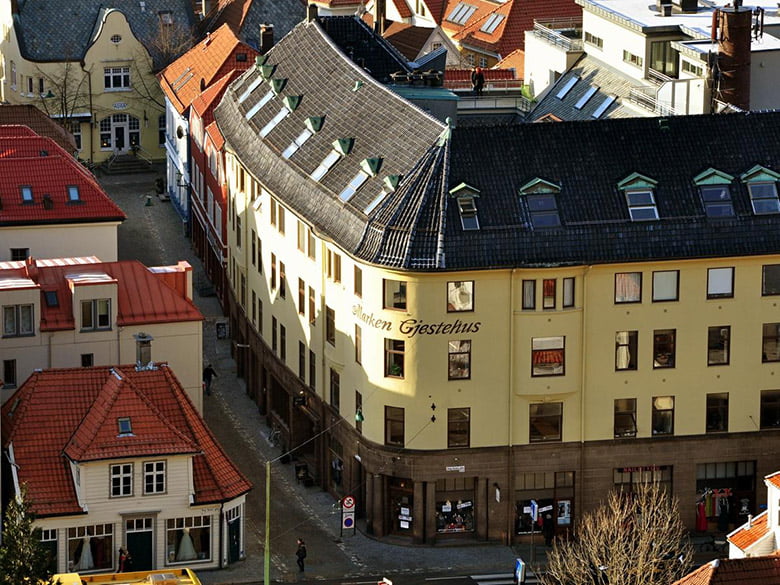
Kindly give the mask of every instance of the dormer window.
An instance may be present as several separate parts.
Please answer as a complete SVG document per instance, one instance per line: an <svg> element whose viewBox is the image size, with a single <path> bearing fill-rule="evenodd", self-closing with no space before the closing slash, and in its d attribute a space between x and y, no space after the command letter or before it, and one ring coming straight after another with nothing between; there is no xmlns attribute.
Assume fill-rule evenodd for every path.
<svg viewBox="0 0 780 585"><path fill-rule="evenodd" d="M346 202L350 200L361 186L370 178L375 176L381 166L382 158L370 158L361 161L361 168L345 189L341 192L339 196L342 201Z"/></svg>
<svg viewBox="0 0 780 585"><path fill-rule="evenodd" d="M522 186L519 190L520 195L524 196L530 217L532 226L536 229L543 228L557 227L561 225L557 204L557 195L560 191L560 186L551 183L539 178L537 178Z"/></svg>
<svg viewBox="0 0 780 585"><path fill-rule="evenodd" d="M480 229L475 199L479 197L479 190L465 183L462 183L450 191L450 195L456 199L461 220L463 230L476 230Z"/></svg>
<svg viewBox="0 0 780 585"><path fill-rule="evenodd" d="M21 186L20 188L21 192L22 202L25 203L33 203L33 194L31 186Z"/></svg>
<svg viewBox="0 0 780 585"><path fill-rule="evenodd" d="M659 217L654 197L654 193L657 182L638 173L634 173L619 183L618 188L623 191L627 203L629 215L632 221L647 221L660 219Z"/></svg>
<svg viewBox="0 0 780 585"><path fill-rule="evenodd" d="M715 218L720 217L730 217L734 216L734 212L730 188L730 184L735 177L711 168L698 175L694 178L694 182L699 188L702 201L707 217Z"/></svg>
<svg viewBox="0 0 780 585"><path fill-rule="evenodd" d="M354 143L354 139L348 138L350 139L338 139L333 142L333 148L314 171L309 175L316 181L320 181L331 168L344 156L350 152Z"/></svg>
<svg viewBox="0 0 780 585"><path fill-rule="evenodd" d="M110 306L110 299L95 299L81 302L81 331L100 330L111 329Z"/></svg>
<svg viewBox="0 0 780 585"><path fill-rule="evenodd" d="M158 13L160 20L161 24L165 26L169 26L173 25L173 15L172 11L161 11Z"/></svg>
<svg viewBox="0 0 780 585"><path fill-rule="evenodd" d="M780 213L780 203L778 200L777 183L780 179L780 174L759 165L757 165L742 175L741 179L747 186L751 201L752 208L755 215L760 215Z"/></svg>

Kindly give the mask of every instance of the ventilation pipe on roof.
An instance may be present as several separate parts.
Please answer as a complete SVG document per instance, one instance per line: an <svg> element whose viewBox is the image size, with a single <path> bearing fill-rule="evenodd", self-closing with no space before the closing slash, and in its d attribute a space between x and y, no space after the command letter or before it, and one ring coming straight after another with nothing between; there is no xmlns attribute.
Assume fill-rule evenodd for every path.
<svg viewBox="0 0 780 585"><path fill-rule="evenodd" d="M136 370L147 369L153 365L151 357L151 342L154 340L152 336L144 332L140 332L134 335L134 339L136 340Z"/></svg>
<svg viewBox="0 0 780 585"><path fill-rule="evenodd" d="M25 270L29 279L37 283L38 271L37 262L33 256L28 256L25 260Z"/></svg>
<svg viewBox="0 0 780 585"><path fill-rule="evenodd" d="M374 11L373 15L374 23L374 30L376 34L383 35L386 29L386 4L385 0L374 0Z"/></svg>
<svg viewBox="0 0 780 585"><path fill-rule="evenodd" d="M266 53L273 47L274 41L274 25L270 23L264 23L260 25L260 38L259 49L262 54Z"/></svg>
<svg viewBox="0 0 780 585"><path fill-rule="evenodd" d="M317 20L318 16L318 8L316 4L310 3L307 7L306 21L311 22Z"/></svg>
<svg viewBox="0 0 780 585"><path fill-rule="evenodd" d="M43 197L43 205L44 209L49 210L53 209L54 207L54 203L50 195L51 194L44 194Z"/></svg>

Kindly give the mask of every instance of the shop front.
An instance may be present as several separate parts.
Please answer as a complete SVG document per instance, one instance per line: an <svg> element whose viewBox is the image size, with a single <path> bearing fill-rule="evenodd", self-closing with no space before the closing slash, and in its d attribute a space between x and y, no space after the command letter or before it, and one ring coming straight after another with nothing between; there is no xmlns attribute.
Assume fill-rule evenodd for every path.
<svg viewBox="0 0 780 585"><path fill-rule="evenodd" d="M727 532L747 521L748 516L756 513L756 482L755 461L742 461L702 463L696 466L696 531L714 531Z"/></svg>
<svg viewBox="0 0 780 585"><path fill-rule="evenodd" d="M452 479L443 479L436 481L436 503L435 522L437 535L473 535L475 531L475 491L476 479L471 477Z"/></svg>
<svg viewBox="0 0 780 585"><path fill-rule="evenodd" d="M575 492L574 471L548 472L531 472L521 473L516 476L515 519L515 535L523 535L545 532L555 537L567 537L573 527Z"/></svg>
<svg viewBox="0 0 780 585"><path fill-rule="evenodd" d="M413 533L414 488L411 480L407 478L387 477L388 485L387 484L388 493L388 518L385 525L388 526L390 534L412 537Z"/></svg>

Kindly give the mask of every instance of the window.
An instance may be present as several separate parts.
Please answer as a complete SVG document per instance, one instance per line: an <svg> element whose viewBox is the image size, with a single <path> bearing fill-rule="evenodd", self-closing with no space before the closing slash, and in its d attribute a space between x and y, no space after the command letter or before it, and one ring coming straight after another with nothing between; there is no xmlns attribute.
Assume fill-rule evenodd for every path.
<svg viewBox="0 0 780 585"><path fill-rule="evenodd" d="M262 299L258 298L257 301L257 329L261 336L263 335L263 303Z"/></svg>
<svg viewBox="0 0 780 585"><path fill-rule="evenodd" d="M362 186L370 177L368 173L361 169L353 178L350 182L342 191L339 196L342 201L345 202L349 201Z"/></svg>
<svg viewBox="0 0 780 585"><path fill-rule="evenodd" d="M524 310L535 310L536 306L536 280L522 280L522 287L523 291L522 308Z"/></svg>
<svg viewBox="0 0 780 585"><path fill-rule="evenodd" d="M635 437L637 433L636 418L636 398L629 398L627 399L616 399L614 402L614 438Z"/></svg>
<svg viewBox="0 0 780 585"><path fill-rule="evenodd" d="M639 68L643 67L643 58L626 50L623 50L623 60L624 62Z"/></svg>
<svg viewBox="0 0 780 585"><path fill-rule="evenodd" d="M272 291L276 290L277 286L277 263L276 256L273 252L271 255L271 268L270 283L270 287Z"/></svg>
<svg viewBox="0 0 780 585"><path fill-rule="evenodd" d="M81 330L88 330L110 329L111 325L110 316L110 299L95 299L81 302Z"/></svg>
<svg viewBox="0 0 780 585"><path fill-rule="evenodd" d="M332 368L330 368L330 404L337 412L340 411L340 377L339 373Z"/></svg>
<svg viewBox="0 0 780 585"><path fill-rule="evenodd" d="M284 207L280 205L278 207L278 219L277 228L280 234L284 235L286 226L285 225L285 219L286 215Z"/></svg>
<svg viewBox="0 0 780 585"><path fill-rule="evenodd" d="M158 145L164 148L166 141L166 118L164 114L158 116Z"/></svg>
<svg viewBox="0 0 780 585"><path fill-rule="evenodd" d="M652 398L652 435L671 435L674 431L674 396L660 396Z"/></svg>
<svg viewBox="0 0 780 585"><path fill-rule="evenodd" d="M445 20L449 21L459 25L464 25L477 9L478 8L460 1Z"/></svg>
<svg viewBox="0 0 780 585"><path fill-rule="evenodd" d="M76 572L111 569L114 563L114 557L113 524L98 524L100 525L80 526L67 529L67 564L70 570Z"/></svg>
<svg viewBox="0 0 780 585"><path fill-rule="evenodd" d="M474 281L455 281L447 283L447 312L451 312L474 311Z"/></svg>
<svg viewBox="0 0 780 585"><path fill-rule="evenodd" d="M335 282L340 283L341 281L341 255L328 249L327 253L326 264L326 269L327 277Z"/></svg>
<svg viewBox="0 0 780 585"><path fill-rule="evenodd" d="M675 367L676 335L676 330L654 330L653 361L653 366L655 369L662 368L671 368Z"/></svg>
<svg viewBox="0 0 780 585"><path fill-rule="evenodd" d="M342 154L336 150L331 150L331 152L327 155L316 169L309 176L316 181L320 181L331 168L339 161L342 156Z"/></svg>
<svg viewBox="0 0 780 585"><path fill-rule="evenodd" d="M708 366L717 365L728 365L730 353L730 326L712 326L708 328L708 349L707 360Z"/></svg>
<svg viewBox="0 0 780 585"><path fill-rule="evenodd" d="M674 270L670 271L653 271L653 283L652 298L653 302L677 301L679 298L679 271Z"/></svg>
<svg viewBox="0 0 780 585"><path fill-rule="evenodd" d="M385 406L385 445L403 447L404 443L404 409L399 407Z"/></svg>
<svg viewBox="0 0 780 585"><path fill-rule="evenodd" d="M283 363L286 362L286 327L280 323L279 328L279 341L280 359Z"/></svg>
<svg viewBox="0 0 780 585"><path fill-rule="evenodd" d="M306 286L304 281L300 277L298 280L298 312L300 316L305 316L306 304Z"/></svg>
<svg viewBox="0 0 780 585"><path fill-rule="evenodd" d="M778 199L777 187L775 182L756 182L752 183L748 183L748 188L754 213L757 215L768 214L772 214L780 212L780 203Z"/></svg>
<svg viewBox="0 0 780 585"><path fill-rule="evenodd" d="M46 567L50 574L54 574L57 573L58 568L58 533L57 529L40 529L40 541L45 554L45 558L48 560Z"/></svg>
<svg viewBox="0 0 780 585"><path fill-rule="evenodd" d="M570 308L575 306L575 277L568 277L563 279L563 299L562 306L565 308Z"/></svg>
<svg viewBox="0 0 780 585"><path fill-rule="evenodd" d="M615 345L616 349L615 360L615 367L616 371L627 370L637 370L638 340L638 331L616 331Z"/></svg>
<svg viewBox="0 0 780 585"><path fill-rule="evenodd" d="M688 73L695 77L703 77L703 67L694 64L686 60L682 60L681 67L683 71Z"/></svg>
<svg viewBox="0 0 780 585"><path fill-rule="evenodd" d="M117 419L118 429L118 434L121 436L132 436L132 421L130 417L121 417Z"/></svg>
<svg viewBox="0 0 780 585"><path fill-rule="evenodd" d="M448 417L447 434L448 448L468 448L470 445L470 408L448 408Z"/></svg>
<svg viewBox="0 0 780 585"><path fill-rule="evenodd" d="M33 198L32 186L21 186L20 189L23 204L24 203L31 203L35 200Z"/></svg>
<svg viewBox="0 0 780 585"><path fill-rule="evenodd" d="M58 294L56 290L50 290L48 291L44 291L44 296L45 302L47 307L55 307L59 306Z"/></svg>
<svg viewBox="0 0 780 585"><path fill-rule="evenodd" d="M315 295L313 287L308 287L308 294L309 316L309 323L314 324L316 320L316 312Z"/></svg>
<svg viewBox="0 0 780 585"><path fill-rule="evenodd" d="M298 367L299 371L298 375L301 380L305 382L306 370L306 347L303 342L299 341L299 362Z"/></svg>
<svg viewBox="0 0 780 585"><path fill-rule="evenodd" d="M33 305L31 304L24 304L22 305L9 305L3 306L3 337L14 337L34 335L35 331Z"/></svg>
<svg viewBox="0 0 780 585"><path fill-rule="evenodd" d="M298 219L297 226L297 246L299 251L305 252L306 248L306 229L305 224Z"/></svg>
<svg viewBox="0 0 780 585"><path fill-rule="evenodd" d="M707 185L700 187L700 192L706 215L711 218L722 217L729 217L734 216L734 212L729 185Z"/></svg>
<svg viewBox="0 0 780 585"><path fill-rule="evenodd" d="M254 115L275 96L275 92L272 90L270 90L253 106L246 112L245 117L246 120L250 120Z"/></svg>
<svg viewBox="0 0 780 585"><path fill-rule="evenodd" d="M597 92L600 88L596 86L590 86L586 92L582 95L575 105L575 109L581 110Z"/></svg>
<svg viewBox="0 0 780 585"><path fill-rule="evenodd" d="M490 34L492 34L504 19L504 15L502 14L493 13L488 17L482 25L480 29L483 32Z"/></svg>
<svg viewBox="0 0 780 585"><path fill-rule="evenodd" d="M632 221L643 221L660 219L659 217L654 198L653 191L649 189L626 189L625 196L627 201L629 214Z"/></svg>
<svg viewBox="0 0 780 585"><path fill-rule="evenodd" d="M356 297L362 298L362 291L363 287L362 276L362 270L356 264L354 267L354 293Z"/></svg>
<svg viewBox="0 0 780 585"><path fill-rule="evenodd" d="M543 279L543 309L554 309L556 306L556 286L557 282L556 279Z"/></svg>
<svg viewBox="0 0 780 585"><path fill-rule="evenodd" d="M532 338L532 376L545 376L564 375L565 371L565 349L564 345L565 341L565 337L558 337Z"/></svg>
<svg viewBox="0 0 780 585"><path fill-rule="evenodd" d="M404 364L405 344L405 340L385 339L385 377L404 377Z"/></svg>
<svg viewBox="0 0 780 585"><path fill-rule="evenodd" d="M471 357L471 340L452 340L448 342L448 380L463 379L470 379L471 367L470 369Z"/></svg>
<svg viewBox="0 0 780 585"><path fill-rule="evenodd" d="M110 493L111 497L125 497L133 495L133 464L118 464L110 466L111 486Z"/></svg>
<svg viewBox="0 0 780 585"><path fill-rule="evenodd" d="M562 414L563 402L551 402L549 403L529 404L530 418L529 423L530 433L529 442L539 442L560 441L562 438Z"/></svg>
<svg viewBox="0 0 780 585"><path fill-rule="evenodd" d="M458 197L457 201L463 230L477 230L480 228L474 197Z"/></svg>
<svg viewBox="0 0 780 585"><path fill-rule="evenodd" d="M407 283L402 281L383 279L383 298L384 300L383 307L387 309L392 309L405 310L407 306L407 299L406 295Z"/></svg>
<svg viewBox="0 0 780 585"><path fill-rule="evenodd" d="M732 298L734 295L734 267L727 267L725 268L712 268L708 269L707 295L707 299L720 298Z"/></svg>
<svg viewBox="0 0 780 585"><path fill-rule="evenodd" d="M29 256L29 248L10 248L11 261L25 261Z"/></svg>
<svg viewBox="0 0 780 585"><path fill-rule="evenodd" d="M526 196L526 202L528 206L531 222L534 228L544 228L557 227L561 225L555 194L551 193L540 193Z"/></svg>
<svg viewBox="0 0 780 585"><path fill-rule="evenodd" d="M641 302L642 282L642 272L628 272L626 273L615 273L615 303L636 303Z"/></svg>
<svg viewBox="0 0 780 585"><path fill-rule="evenodd" d="M362 395L359 391L355 390L355 413L356 411L355 420L355 428L358 433L362 433Z"/></svg>
<svg viewBox="0 0 780 585"><path fill-rule="evenodd" d="M313 391L316 386L316 356L313 351L309 350L309 386Z"/></svg>
<svg viewBox="0 0 780 585"><path fill-rule="evenodd" d="M762 329L762 362L780 362L780 323L764 323Z"/></svg>
<svg viewBox="0 0 780 585"><path fill-rule="evenodd" d="M272 350L275 355L278 350L278 322L276 317L272 315Z"/></svg>
<svg viewBox="0 0 780 585"><path fill-rule="evenodd" d="M258 274L262 274L263 270L262 257L262 242L258 234L256 241L257 247L257 270Z"/></svg>
<svg viewBox="0 0 780 585"><path fill-rule="evenodd" d="M721 432L728 431L728 409L729 397L728 393L713 393L706 396L706 432Z"/></svg>
<svg viewBox="0 0 780 585"><path fill-rule="evenodd" d="M264 138L285 118L290 114L290 111L285 104L280 110L259 132L259 135Z"/></svg>
<svg viewBox="0 0 780 585"><path fill-rule="evenodd" d="M569 92L580 79L576 75L569 78L556 95L556 98L562 100Z"/></svg>
<svg viewBox="0 0 780 585"><path fill-rule="evenodd" d="M80 201L80 196L79 187L71 185L66 187L68 194L68 202L76 202Z"/></svg>
<svg viewBox="0 0 780 585"><path fill-rule="evenodd" d="M333 308L331 308L326 306L326 339L328 343L335 346L336 340L335 312Z"/></svg>
<svg viewBox="0 0 780 585"><path fill-rule="evenodd" d="M166 466L165 461L156 461L152 462L144 462L144 494L146 495L166 493Z"/></svg>
<svg viewBox="0 0 780 585"><path fill-rule="evenodd" d="M298 151L303 144L312 136L313 136L313 132L309 128L305 128L290 144L282 153L282 158L289 159L294 153Z"/></svg>
<svg viewBox="0 0 780 585"><path fill-rule="evenodd" d="M284 262L279 262L279 296L282 298L286 298L286 271Z"/></svg>
<svg viewBox="0 0 780 585"><path fill-rule="evenodd" d="M81 354L81 366L84 367L92 367L94 364L94 354L92 353L89 353L85 354Z"/></svg>
<svg viewBox="0 0 780 585"><path fill-rule="evenodd" d="M663 41L656 41L651 43L650 68L669 77L676 78L678 77L679 52L672 48L671 41L667 40Z"/></svg>
<svg viewBox="0 0 780 585"><path fill-rule="evenodd" d="M776 264L774 265L764 265L762 269L762 296L767 296L780 295L780 264Z"/></svg>
<svg viewBox="0 0 780 585"><path fill-rule="evenodd" d="M359 325L355 325L355 359L356 363L361 364L362 362L362 331Z"/></svg>
<svg viewBox="0 0 780 585"><path fill-rule="evenodd" d="M17 384L17 376L16 359L5 359L3 362L3 379L2 377L3 388L15 388Z"/></svg>
<svg viewBox="0 0 780 585"><path fill-rule="evenodd" d="M780 428L780 390L766 390L761 392L760 417L760 425L761 429Z"/></svg>
<svg viewBox="0 0 780 585"><path fill-rule="evenodd" d="M604 48L603 47L603 38L596 36L591 33L586 31L584 34L584 38L585 42L594 46L600 49Z"/></svg>
<svg viewBox="0 0 780 585"><path fill-rule="evenodd" d="M166 549L168 553L167 564L180 563L190 563L194 560L203 561L210 560L212 547L211 540L211 519L208 515L170 519L166 520Z"/></svg>
<svg viewBox="0 0 780 585"><path fill-rule="evenodd" d="M118 34L115 34L111 36L110 41L115 44L119 44L122 40L122 36Z"/></svg>
<svg viewBox="0 0 780 585"><path fill-rule="evenodd" d="M130 88L130 67L106 67L104 70L104 90L121 90Z"/></svg>

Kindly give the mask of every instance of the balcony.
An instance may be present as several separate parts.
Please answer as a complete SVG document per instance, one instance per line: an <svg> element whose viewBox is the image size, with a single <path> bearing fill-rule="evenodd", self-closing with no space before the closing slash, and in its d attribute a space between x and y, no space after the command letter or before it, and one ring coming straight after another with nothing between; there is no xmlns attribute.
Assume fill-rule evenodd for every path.
<svg viewBox="0 0 780 585"><path fill-rule="evenodd" d="M533 34L537 37L565 51L583 51L582 30L582 20L566 19L559 20L539 21L534 21Z"/></svg>
<svg viewBox="0 0 780 585"><path fill-rule="evenodd" d="M639 106L657 115L664 116L669 116L678 115L682 112L677 112L674 108L658 100L657 93L659 89L655 86L638 86L630 89L628 98L630 102Z"/></svg>

